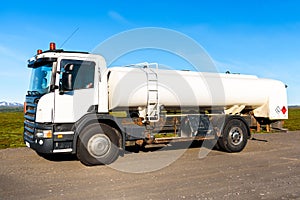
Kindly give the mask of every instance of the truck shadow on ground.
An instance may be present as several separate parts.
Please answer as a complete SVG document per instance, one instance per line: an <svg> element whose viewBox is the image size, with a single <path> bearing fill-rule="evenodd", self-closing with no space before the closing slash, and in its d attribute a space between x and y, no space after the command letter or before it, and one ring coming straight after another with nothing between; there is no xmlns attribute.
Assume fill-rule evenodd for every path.
<svg viewBox="0 0 300 200"><path fill-rule="evenodd" d="M47 154L37 153L38 155L47 160L52 161L58 162L67 161L78 161L78 159L76 155L77 154Z"/></svg>
<svg viewBox="0 0 300 200"><path fill-rule="evenodd" d="M156 145L150 146L152 145L146 146L141 146L143 147L137 146L130 146L125 148L125 155L128 154L143 152L148 153L146 152L165 151L180 150L184 149L203 148L211 148L213 141L206 141L204 144L204 141L192 141L187 142L171 142L166 144ZM37 153L38 155L47 160L56 162L71 161L79 161L76 155L77 154L47 154ZM217 146L215 146L211 149L213 150L219 151L223 152Z"/></svg>
<svg viewBox="0 0 300 200"><path fill-rule="evenodd" d="M166 144L154 145L138 146L134 146L126 147L126 149L125 154L129 154L143 152L165 151L180 150L185 149L202 148L206 148L219 151L223 151L216 145L214 144L217 142L213 141L207 141L209 140L205 141L198 141L178 142L171 142Z"/></svg>
<svg viewBox="0 0 300 200"><path fill-rule="evenodd" d="M196 141L178 142L170 142L165 144L141 146L129 146L125 148L125 150L124 154L130 154L142 152L146 153L148 152L163 151L167 151L178 150L187 149L204 148L219 152L225 152L224 150L220 148L214 140L197 141L195 140ZM48 154L36 153L40 156L47 160L56 162L71 161L79 161L76 155L77 154ZM260 142L268 142L267 140L255 138L254 137L250 139L253 141Z"/></svg>

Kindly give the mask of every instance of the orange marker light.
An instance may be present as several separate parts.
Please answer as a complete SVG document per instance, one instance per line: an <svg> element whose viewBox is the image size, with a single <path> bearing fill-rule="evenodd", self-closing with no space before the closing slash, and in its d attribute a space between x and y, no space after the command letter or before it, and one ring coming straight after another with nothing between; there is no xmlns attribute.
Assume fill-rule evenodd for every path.
<svg viewBox="0 0 300 200"><path fill-rule="evenodd" d="M52 131L50 130L46 130L44 131L43 132L43 137L46 138L52 138Z"/></svg>
<svg viewBox="0 0 300 200"><path fill-rule="evenodd" d="M42 50L40 49L37 50L37 55L41 54L42 52Z"/></svg>
<svg viewBox="0 0 300 200"><path fill-rule="evenodd" d="M25 101L24 103L23 112L26 113L27 109L27 105Z"/></svg>
<svg viewBox="0 0 300 200"><path fill-rule="evenodd" d="M56 44L53 42L51 42L50 45L50 50L52 51L56 49Z"/></svg>

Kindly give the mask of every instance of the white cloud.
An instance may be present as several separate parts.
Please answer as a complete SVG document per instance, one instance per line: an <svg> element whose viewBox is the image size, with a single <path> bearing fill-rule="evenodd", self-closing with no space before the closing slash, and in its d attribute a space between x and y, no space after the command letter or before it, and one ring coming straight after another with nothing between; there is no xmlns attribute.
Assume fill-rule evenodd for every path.
<svg viewBox="0 0 300 200"><path fill-rule="evenodd" d="M132 26L133 24L120 14L118 12L114 11L109 11L108 14L110 18L118 22L119 23L123 24L124 25L128 25Z"/></svg>

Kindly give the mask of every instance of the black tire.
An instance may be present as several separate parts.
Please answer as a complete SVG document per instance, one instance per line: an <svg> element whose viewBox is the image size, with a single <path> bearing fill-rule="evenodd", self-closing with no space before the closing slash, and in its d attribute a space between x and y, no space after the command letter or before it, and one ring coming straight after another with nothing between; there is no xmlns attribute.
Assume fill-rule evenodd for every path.
<svg viewBox="0 0 300 200"><path fill-rule="evenodd" d="M116 129L104 124L98 123L100 124L92 124L87 126L83 130L79 135L77 146L77 158L84 164L89 166L93 165L110 164L114 162L118 158L120 154L120 134Z"/></svg>
<svg viewBox="0 0 300 200"><path fill-rule="evenodd" d="M220 148L225 151L230 152L238 152L242 151L245 147L247 143L248 137L248 127L242 119L232 118L233 119L228 119L226 124L222 132L222 136L219 138L217 143Z"/></svg>

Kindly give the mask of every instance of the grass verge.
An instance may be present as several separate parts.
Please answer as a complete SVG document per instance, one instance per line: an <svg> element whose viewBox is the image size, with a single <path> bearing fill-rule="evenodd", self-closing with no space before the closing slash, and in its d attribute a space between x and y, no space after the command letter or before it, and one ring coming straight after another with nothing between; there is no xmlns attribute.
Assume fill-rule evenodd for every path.
<svg viewBox="0 0 300 200"><path fill-rule="evenodd" d="M23 135L22 137L23 129L23 123L24 121L23 112L0 112L0 149L14 147L21 147L25 146L23 140Z"/></svg>
<svg viewBox="0 0 300 200"><path fill-rule="evenodd" d="M298 108L289 108L289 119L287 120L285 120L284 127L285 129L286 127L289 131L293 131L300 130L300 107L296 107Z"/></svg>

